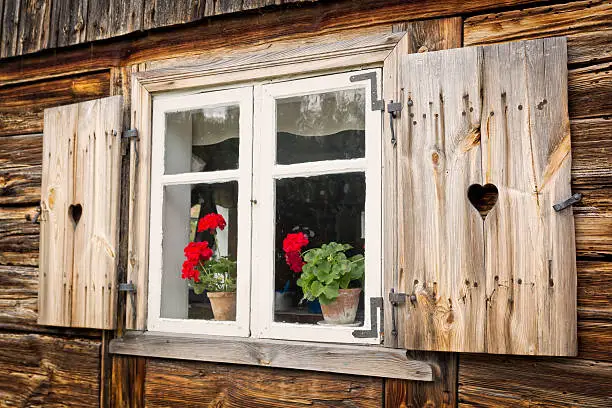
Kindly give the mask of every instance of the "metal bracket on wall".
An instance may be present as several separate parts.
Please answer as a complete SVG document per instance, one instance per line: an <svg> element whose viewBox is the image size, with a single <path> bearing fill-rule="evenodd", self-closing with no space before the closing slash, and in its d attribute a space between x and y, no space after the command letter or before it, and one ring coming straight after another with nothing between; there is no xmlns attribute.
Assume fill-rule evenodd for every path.
<svg viewBox="0 0 612 408"><path fill-rule="evenodd" d="M129 294L131 298L132 304L135 305L136 303L135 304L136 287L132 281L128 282L130 283L120 283L118 289L119 292L125 292Z"/></svg>
<svg viewBox="0 0 612 408"><path fill-rule="evenodd" d="M384 99L378 99L378 95L377 76L376 72L368 72L368 73L353 75L349 78L351 82L355 82L367 80L371 80L371 110L375 110L384 111Z"/></svg>
<svg viewBox="0 0 612 408"><path fill-rule="evenodd" d="M370 300L370 316L371 326L370 330L354 330L352 333L353 337L358 338L376 338L380 333L382 341L384 326L384 312L383 297L371 297ZM377 310L380 310L380 331L378 325L378 315Z"/></svg>
<svg viewBox="0 0 612 408"><path fill-rule="evenodd" d="M584 196L580 193L575 193L570 197L562 202L553 205L553 209L557 212L558 212L581 201L583 197Z"/></svg>
<svg viewBox="0 0 612 408"><path fill-rule="evenodd" d="M394 124L394 119L398 117L402 109L402 104L397 102L393 102L392 99L387 106L387 111L389 114L391 134L391 142L394 147L397 145L397 138L395 133Z"/></svg>

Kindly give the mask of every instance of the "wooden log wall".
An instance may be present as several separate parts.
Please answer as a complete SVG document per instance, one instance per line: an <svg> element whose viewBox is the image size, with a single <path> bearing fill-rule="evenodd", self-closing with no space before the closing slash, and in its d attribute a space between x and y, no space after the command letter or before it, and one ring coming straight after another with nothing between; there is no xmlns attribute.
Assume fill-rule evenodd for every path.
<svg viewBox="0 0 612 408"><path fill-rule="evenodd" d="M612 381L612 194L612 1L437 1L366 0L362 1L306 2L285 6L281 0L246 0L238 2L219 0L181 1L167 11L162 0L104 0L100 8L85 0L70 2L71 9L60 8L61 0L1 0L0 57L12 57L0 61L0 406L178 406L343 406L347 407L496 406L611 406L609 385ZM575 207L578 273L579 358L567 359L471 355L420 355L439 365L440 380L432 385L358 377L203 363L113 356L111 371L104 351L106 340L100 331L70 330L37 326L38 226L32 222L40 196L42 110L47 107L102 97L128 88L128 73L147 61L194 55L210 49L224 50L351 29L452 16L462 17L464 46L557 35L569 36L569 93L573 156L572 176L573 190L585 194L582 203ZM272 8L237 15L207 17L265 6ZM78 45L81 43L136 32L122 38ZM140 31L189 22L188 26ZM416 38L427 47L427 38ZM111 399L104 392L110 386Z"/></svg>

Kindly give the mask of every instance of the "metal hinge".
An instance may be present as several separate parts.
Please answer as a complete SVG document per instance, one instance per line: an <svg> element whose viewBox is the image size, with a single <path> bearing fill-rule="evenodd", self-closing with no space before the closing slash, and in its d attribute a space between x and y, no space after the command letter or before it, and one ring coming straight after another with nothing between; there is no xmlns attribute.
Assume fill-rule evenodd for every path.
<svg viewBox="0 0 612 408"><path fill-rule="evenodd" d="M119 292L125 292L129 294L131 299L132 304L135 308L135 304L136 287L131 280L130 282L126 283L120 283L118 289Z"/></svg>
<svg viewBox="0 0 612 408"><path fill-rule="evenodd" d="M368 72L368 73L353 75L348 79L352 82L355 82L367 80L371 80L371 110L375 111L376 110L380 111L384 111L384 99L378 99L378 95L377 76L376 72Z"/></svg>
<svg viewBox="0 0 612 408"><path fill-rule="evenodd" d="M377 338L380 334L381 341L382 343L384 332L384 303L382 297L371 297L370 300L370 313L371 317L370 320L371 324L370 326L370 330L354 330L352 333L353 337L358 338ZM378 315L377 310L380 310L380 331L378 325Z"/></svg>
<svg viewBox="0 0 612 408"><path fill-rule="evenodd" d="M136 129L127 129L129 130L124 130L122 133L122 138L132 139L132 138L136 139L139 137L138 130Z"/></svg>
<svg viewBox="0 0 612 408"><path fill-rule="evenodd" d="M558 212L581 201L583 197L584 196L580 193L575 193L570 197L562 202L553 205L553 209L557 212Z"/></svg>

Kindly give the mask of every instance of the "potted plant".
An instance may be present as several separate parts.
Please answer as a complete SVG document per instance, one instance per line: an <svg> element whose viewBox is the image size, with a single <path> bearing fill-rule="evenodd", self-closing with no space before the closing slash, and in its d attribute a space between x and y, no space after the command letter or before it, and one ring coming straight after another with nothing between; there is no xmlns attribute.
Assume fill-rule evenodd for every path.
<svg viewBox="0 0 612 408"><path fill-rule="evenodd" d="M352 324L355 319L365 271L365 257L361 254L348 257L345 252L352 249L352 245L332 242L302 252L302 248L308 244L308 239L304 233L290 233L283 242L283 249L285 253L285 259L291 270L301 275L296 284L302 288L304 294L303 299L312 301L318 298L320 302L325 324Z"/></svg>
<svg viewBox="0 0 612 408"><path fill-rule="evenodd" d="M182 278L188 280L188 284L197 295L205 292L210 301L215 320L235 320L236 312L236 287L237 263L224 256L219 255L216 229L224 230L226 223L222 215L214 213L210 213L200 219L197 228L197 232L208 230L214 238L214 247L210 249L208 241L188 243L184 250L185 260L182 266Z"/></svg>

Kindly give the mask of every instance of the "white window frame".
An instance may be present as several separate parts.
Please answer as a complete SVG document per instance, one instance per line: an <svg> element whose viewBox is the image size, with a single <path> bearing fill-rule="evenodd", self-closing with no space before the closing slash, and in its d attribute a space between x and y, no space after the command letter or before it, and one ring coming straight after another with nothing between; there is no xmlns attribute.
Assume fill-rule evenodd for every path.
<svg viewBox="0 0 612 408"><path fill-rule="evenodd" d="M161 95L153 98L151 170L151 198L149 257L148 329L154 331L231 336L249 336L250 309L251 247L251 188L253 117L253 86L244 86L238 88L190 94ZM221 183L229 181L238 181L238 215L237 280L237 308L235 321L217 321L213 320L164 318L160 316L161 310L162 275L163 206L164 186L203 183ZM239 162L238 169L206 172L194 172L164 175L165 137L165 117L166 113L228 105L239 105Z"/></svg>
<svg viewBox="0 0 612 408"><path fill-rule="evenodd" d="M382 258L382 115L380 110L371 110L371 82L367 80L356 82L350 82L350 76L371 72L376 74L378 94L381 94L381 69L368 69L285 81L255 86L254 141L254 169L253 194L257 203L253 209L253 231L257 231L257 238L253 242L253 274L251 318L252 337L320 342L380 344L380 338L358 338L353 336L353 330L369 330L372 326L370 310L370 298L382 296L382 276L381 272ZM363 327L335 326L274 322L274 297L275 195L274 180L293 177L303 177L354 172L364 172L366 181L365 214L365 265L364 322ZM309 162L285 165L276 165L276 99L288 97L359 88L365 89L365 157L356 159ZM380 316L376 324L380 328Z"/></svg>

